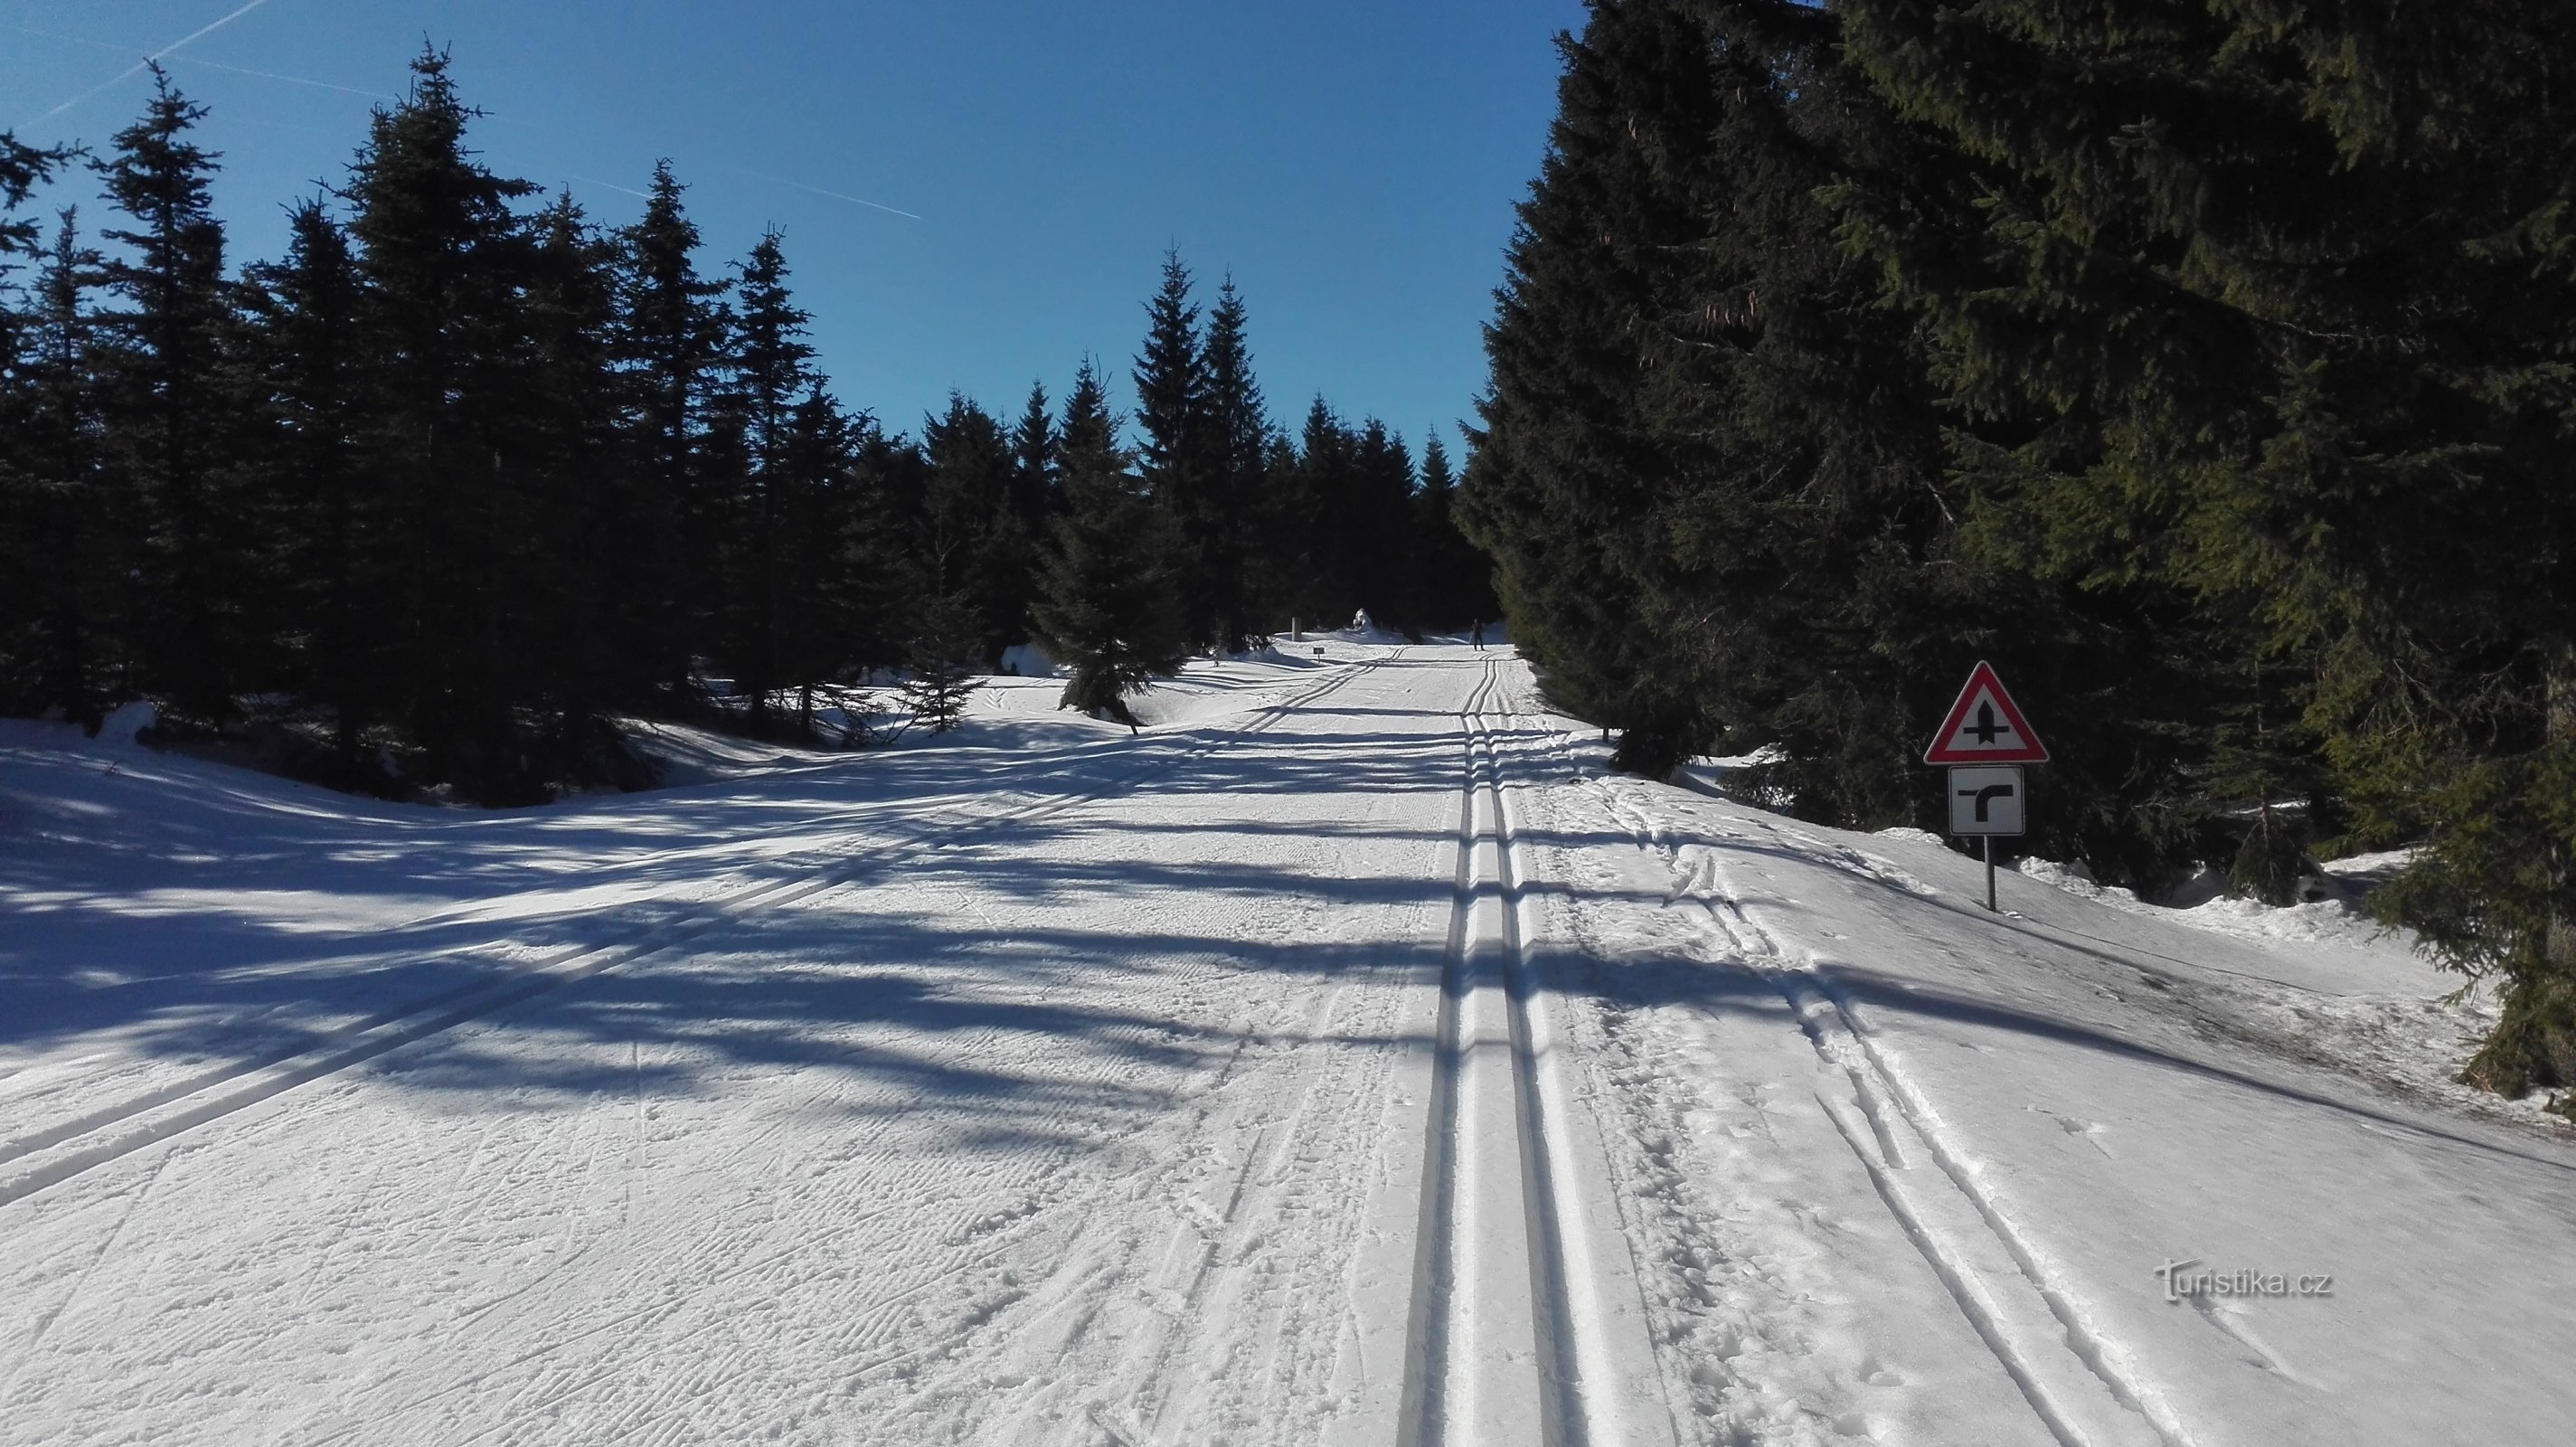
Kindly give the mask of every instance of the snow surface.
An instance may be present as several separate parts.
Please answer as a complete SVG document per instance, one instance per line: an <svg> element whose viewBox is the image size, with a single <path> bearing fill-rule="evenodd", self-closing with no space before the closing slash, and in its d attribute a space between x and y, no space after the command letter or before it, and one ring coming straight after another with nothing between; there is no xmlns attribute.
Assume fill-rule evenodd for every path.
<svg viewBox="0 0 2576 1447"><path fill-rule="evenodd" d="M0 726L0 1442L1631 1443L2324 1443L2576 1440L2576 1138L2530 1103L2490 1102L2448 1082L2484 1017L2406 947L2340 911L2146 906L2058 869L2006 874L1990 916L1979 865L1926 835L1854 835L1607 773L1595 730L1544 714L1503 651L1325 634L1267 656L1198 664L1143 702L1141 733L1055 711L1051 679L991 679L959 733L859 755L804 754L672 729L657 742L689 784L505 814L377 804L40 724ZM2159 1266L2331 1277L2331 1295L2168 1295Z"/></svg>

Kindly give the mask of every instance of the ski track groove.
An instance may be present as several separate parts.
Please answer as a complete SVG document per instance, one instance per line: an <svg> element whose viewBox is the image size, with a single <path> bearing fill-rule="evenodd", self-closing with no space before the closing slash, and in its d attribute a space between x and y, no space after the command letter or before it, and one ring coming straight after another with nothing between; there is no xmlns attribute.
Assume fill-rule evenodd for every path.
<svg viewBox="0 0 2576 1447"><path fill-rule="evenodd" d="M1136 789L1263 729L1404 655L1400 648L1383 659L1361 660L1194 744L1120 775L1094 790L958 820L948 826L850 852L820 875L755 884L691 904L692 916L679 921L642 925L606 943L573 946L496 980L477 980L372 1014L297 1048L266 1052L156 1088L138 1097L0 1142L0 1164L67 1146L56 1158L0 1178L0 1208L306 1084L629 963L657 955L754 913L783 908L853 884L860 871L915 850L955 850L994 830L1067 812ZM181 1107L166 1119L82 1145L82 1139L174 1104Z"/></svg>
<svg viewBox="0 0 2576 1447"><path fill-rule="evenodd" d="M1535 1375L1537 1419L1510 1428L1547 1447L1613 1447L1631 1435L1618 1410L1600 1283L1569 1244L1587 1230L1576 1201L1567 1197L1566 1085L1549 1072L1566 1047L1549 1011L1550 988L1540 978L1523 914L1527 868L1508 776L1505 735L1514 718L1497 661L1490 658L1461 712L1466 761L1456 845L1455 897L1441 987L1415 1276L1398 1441L1401 1447L1485 1447L1493 1424L1468 1419L1466 1411L1493 1409L1476 1398L1483 1378L1528 1370ZM1464 1000L1499 995L1507 1049L1510 1142L1467 1142L1461 1095L1469 1069ZM1516 1311L1497 1326L1479 1317L1469 1258L1488 1244L1471 1238L1471 1228L1487 1219L1518 1219L1527 1261L1527 1343ZM1511 1200L1486 1168L1465 1181L1480 1148L1517 1155ZM1496 1374L1495 1360L1512 1362L1514 1371Z"/></svg>
<svg viewBox="0 0 2576 1447"><path fill-rule="evenodd" d="M1674 842L1651 813L1605 789L1609 811L1645 848L1665 855L1677 881L1668 903L1688 899L1703 912L1707 935L1724 959L1755 971L1777 988L1818 1056L1847 1079L1853 1092L1849 1107L1818 1093L1816 1099L1863 1168L1875 1192L2049 1433L2066 1447L2095 1447L2106 1440L2151 1440L2169 1447L2196 1447L2196 1439L2127 1349L2108 1337L2076 1291L2029 1238L1916 1082L1832 979L1821 958L1798 961L1751 914L1720 863L1724 842ZM1970 1249L1917 1205L1913 1183L1927 1178L1910 1167L1899 1141L1909 1135L2010 1264L2019 1289L2035 1298L2058 1329L2053 1342L2119 1410L2109 1415L2066 1399L2065 1372L2039 1354L2050 1342L2021 1342L2008 1308L1968 1262ZM1824 848L1796 831L1782 831L1827 853L1830 866L1920 894L1924 885L1855 850Z"/></svg>

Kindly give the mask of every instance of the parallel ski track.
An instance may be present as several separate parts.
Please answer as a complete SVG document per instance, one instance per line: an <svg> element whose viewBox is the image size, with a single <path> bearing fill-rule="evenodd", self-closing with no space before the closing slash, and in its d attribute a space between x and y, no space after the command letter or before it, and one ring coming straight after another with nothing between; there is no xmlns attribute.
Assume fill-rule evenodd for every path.
<svg viewBox="0 0 2576 1447"><path fill-rule="evenodd" d="M1572 1204L1556 1188L1563 1144L1554 1138L1537 1053L1547 1001L1527 953L1519 919L1522 873L1494 717L1502 702L1501 667L1490 658L1462 710L1467 778L1461 798L1454 905L1444 965L1398 1447L1499 1447L1474 1439L1474 1426L1454 1420L1445 1387L1454 1359L1464 1354L1510 1354L1534 1362L1540 1421L1527 1424L1529 1440L1555 1447L1609 1447L1608 1434L1596 1431L1583 1396L1585 1332L1570 1277L1565 1237L1583 1223L1566 1219ZM1526 1220L1533 1342L1484 1342L1472 1337L1495 1329L1462 1311L1458 1228L1474 1183L1461 1180L1459 1080L1466 1060L1461 1034L1462 1001L1477 988L1474 954L1493 945L1502 951L1519 1165L1519 1201L1488 1201L1488 1216L1518 1210ZM1477 905L1499 896L1501 940L1475 939ZM1476 856L1485 843L1494 846L1494 877L1483 877ZM1491 824L1479 826L1479 800Z"/></svg>
<svg viewBox="0 0 2576 1447"><path fill-rule="evenodd" d="M797 877L755 883L696 904L684 918L643 925L608 943L578 946L511 971L503 979L472 982L362 1017L314 1042L233 1060L99 1110L0 1142L0 1163L34 1160L0 1178L0 1208L299 1086L339 1073L391 1051L643 958L674 950L717 927L848 885L873 866L924 850L956 850L1001 827L1037 821L1134 790L1243 738L1258 734L1406 652L1400 648L1383 658L1358 661L1198 743L1089 789L906 834L846 855ZM902 814L870 816L869 822L924 823L951 805Z"/></svg>
<svg viewBox="0 0 2576 1447"><path fill-rule="evenodd" d="M2140 1371L2131 1352L2108 1336L1958 1145L1919 1086L1861 1018L1858 1008L1820 967L1794 960L1723 878L1712 852L1706 865L1690 865L1673 895L1704 909L1721 952L1768 977L1822 1061L1843 1073L1853 1089L1849 1107L1819 1094L1818 1099L1907 1241L1914 1246L2052 1438L2063 1447L2104 1447L2125 1442L2194 1447L2195 1439L2159 1388ZM1684 861L1657 821L1613 797L1610 810L1644 847L1671 853L1678 871ZM1997 1280L1971 1263L1998 1250L2012 1268ZM1990 1241L1975 1242L1976 1228L1956 1225L1964 1219L1981 1224ZM1928 1159L1935 1171L1916 1170L1910 1155Z"/></svg>

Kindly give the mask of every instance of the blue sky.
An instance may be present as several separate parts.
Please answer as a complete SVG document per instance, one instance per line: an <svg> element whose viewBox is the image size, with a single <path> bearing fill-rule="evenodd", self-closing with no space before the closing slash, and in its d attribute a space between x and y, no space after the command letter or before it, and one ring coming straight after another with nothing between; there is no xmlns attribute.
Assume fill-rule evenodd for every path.
<svg viewBox="0 0 2576 1447"><path fill-rule="evenodd" d="M182 89L213 107L204 136L227 156L219 193L238 262L280 251L284 204L341 175L372 107L399 90L424 38L450 48L463 95L489 112L474 137L495 170L574 191L600 220L627 221L657 156L673 159L716 263L741 255L769 224L784 231L798 292L839 395L907 432L955 386L1008 414L1037 379L1059 396L1086 352L1124 381L1163 249L1176 245L1209 291L1230 270L1250 303L1256 359L1274 412L1292 426L1319 390L1348 416L1379 415L1414 440L1467 414L1483 378L1480 338L1517 201L1540 160L1557 67L1552 35L1581 23L1580 0L942 0L745 3L561 0L0 0L0 125L32 143L102 142L137 112L149 81L120 71L211 25L165 61ZM103 212L86 175L44 198Z"/></svg>

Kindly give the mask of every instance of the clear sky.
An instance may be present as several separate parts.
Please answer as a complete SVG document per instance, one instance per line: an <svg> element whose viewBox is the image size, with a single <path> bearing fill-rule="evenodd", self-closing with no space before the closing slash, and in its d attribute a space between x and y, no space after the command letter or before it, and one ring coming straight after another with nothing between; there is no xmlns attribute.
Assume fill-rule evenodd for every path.
<svg viewBox="0 0 2576 1447"><path fill-rule="evenodd" d="M1086 352L1123 383L1164 248L1177 246L1208 292L1230 270L1249 302L1256 361L1274 413L1292 427L1318 391L1348 416L1379 415L1413 440L1466 414L1484 378L1480 341L1515 203L1536 171L1554 101L1555 32L1581 24L1576 0L643 0L0 0L0 125L29 143L103 142L137 113L149 80L127 69L184 39L164 60L182 89L212 107L205 141L226 153L219 194L238 264L282 249L283 204L341 176L372 108L391 99L425 39L450 49L462 95L490 113L472 135L495 170L573 191L600 221L630 220L656 157L672 159L718 266L777 225L838 395L908 432L955 387L1009 415L1035 379L1059 397ZM79 174L43 199L102 216L93 179Z"/></svg>

